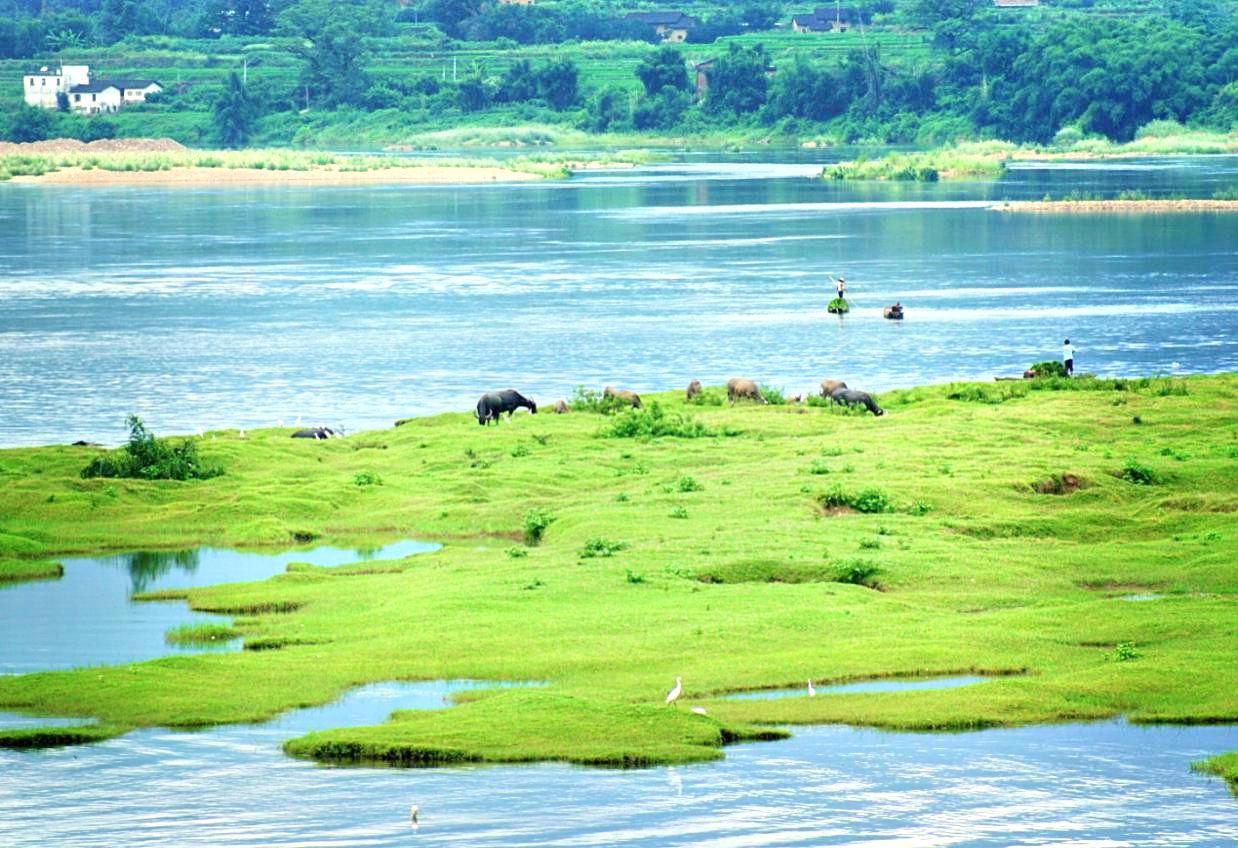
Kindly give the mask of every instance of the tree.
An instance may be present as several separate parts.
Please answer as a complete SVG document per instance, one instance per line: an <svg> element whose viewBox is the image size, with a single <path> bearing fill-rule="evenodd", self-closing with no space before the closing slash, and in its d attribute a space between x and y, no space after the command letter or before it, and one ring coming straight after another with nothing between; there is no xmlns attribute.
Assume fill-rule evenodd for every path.
<svg viewBox="0 0 1238 848"><path fill-rule="evenodd" d="M490 104L491 96L482 78L478 75L474 75L460 83L457 88L457 104L463 112L475 112L483 110Z"/></svg>
<svg viewBox="0 0 1238 848"><path fill-rule="evenodd" d="M371 82L363 67L365 49L356 31L344 22L333 22L327 24L303 52L306 62L301 75L301 85L317 96L318 103L331 108L343 105L360 105Z"/></svg>
<svg viewBox="0 0 1238 848"><path fill-rule="evenodd" d="M604 89L590 102L583 125L586 130L598 133L627 128L630 124L632 115L628 92L621 88L611 86Z"/></svg>
<svg viewBox="0 0 1238 848"><path fill-rule="evenodd" d="M101 39L106 45L120 40L129 35L137 35L148 34L154 31L155 18L143 0L105 0L98 24Z"/></svg>
<svg viewBox="0 0 1238 848"><path fill-rule="evenodd" d="M23 105L12 113L5 135L10 142L31 142L46 139L50 134L52 122L50 113L45 109Z"/></svg>
<svg viewBox="0 0 1238 848"><path fill-rule="evenodd" d="M759 45L753 48L741 48L732 42L727 53L718 59L708 71L708 94L706 105L709 110L715 112L729 112L737 115L753 112L762 107L766 101L768 82L766 73L769 63L764 49Z"/></svg>
<svg viewBox="0 0 1238 848"><path fill-rule="evenodd" d="M266 35L274 29L275 21L271 3L267 0L212 0L204 10L199 28L204 35Z"/></svg>
<svg viewBox="0 0 1238 848"><path fill-rule="evenodd" d="M214 108L214 123L217 139L221 145L232 148L241 147L246 143L251 133L254 116L254 109L247 92L238 74L234 71L229 76L228 81Z"/></svg>
<svg viewBox="0 0 1238 848"><path fill-rule="evenodd" d="M538 95L538 79L529 61L521 59L513 63L504 74L499 84L497 99L507 102L520 102L535 99Z"/></svg>
<svg viewBox="0 0 1238 848"><path fill-rule="evenodd" d="M637 66L636 75L641 82L647 95L655 95L667 86L682 91L689 91L691 86L684 58L680 51L670 46L666 46L645 55Z"/></svg>
<svg viewBox="0 0 1238 848"><path fill-rule="evenodd" d="M578 85L578 67L570 60L556 60L539 69L537 73L538 91L541 98L547 101L555 110L560 111L576 104L579 98Z"/></svg>
<svg viewBox="0 0 1238 848"><path fill-rule="evenodd" d="M689 93L668 85L655 95L642 98L638 103L633 113L633 124L636 129L668 129L678 124L685 112L692 106L693 98Z"/></svg>

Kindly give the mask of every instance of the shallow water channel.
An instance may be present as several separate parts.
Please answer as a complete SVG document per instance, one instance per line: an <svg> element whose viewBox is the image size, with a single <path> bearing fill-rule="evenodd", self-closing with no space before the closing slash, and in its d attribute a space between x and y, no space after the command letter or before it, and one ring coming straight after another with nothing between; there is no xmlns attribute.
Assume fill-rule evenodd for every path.
<svg viewBox="0 0 1238 848"><path fill-rule="evenodd" d="M792 740L728 747L725 760L707 764L628 771L589 769L557 765L420 769L326 768L282 756L279 744L293 735L320 728L377 723L395 709L439 707L450 691L490 684L465 680L367 685L326 707L293 711L269 723L189 733L149 728L98 745L38 752L0 752L0 845L11 846L179 845L288 846L466 845L471 846L694 845L727 848L766 845L962 846L1006 845L1128 846L1133 845L1218 846L1238 841L1236 805L1220 781L1188 772L1189 762L1238 744L1229 727L1140 727L1119 721L995 730L961 734L899 734L834 726L795 728ZM413 803L421 810L416 830L407 817Z"/></svg>
<svg viewBox="0 0 1238 848"><path fill-rule="evenodd" d="M168 645L164 637L168 629L179 625L204 622L229 623L230 617L193 611L182 601L156 602L131 600L135 593L265 579L283 572L291 561L329 567L364 560L391 560L438 549L436 544L406 540L375 548L359 550L327 547L272 553L209 548L180 551L133 552L99 557L61 559L65 575L57 580L0 584L0 674L13 674L100 664L119 664L153 658L173 653L241 650L240 639L213 645Z"/></svg>

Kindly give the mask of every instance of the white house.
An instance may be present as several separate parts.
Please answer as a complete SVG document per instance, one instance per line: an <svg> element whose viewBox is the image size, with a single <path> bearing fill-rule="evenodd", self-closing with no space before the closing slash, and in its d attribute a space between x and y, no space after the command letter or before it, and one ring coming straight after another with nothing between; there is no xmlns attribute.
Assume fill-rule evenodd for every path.
<svg viewBox="0 0 1238 848"><path fill-rule="evenodd" d="M58 108L57 96L60 92L66 94L73 85L89 84L90 80L89 66L84 65L63 65L53 70L46 66L23 75L23 91L25 103L32 106L53 109Z"/></svg>
<svg viewBox="0 0 1238 848"><path fill-rule="evenodd" d="M163 90L156 81L139 79L92 80L88 65L63 65L53 71L46 66L23 76L24 101L29 105L49 109L59 109L59 94L66 96L71 111L89 115L119 111L123 106L144 102L148 95Z"/></svg>

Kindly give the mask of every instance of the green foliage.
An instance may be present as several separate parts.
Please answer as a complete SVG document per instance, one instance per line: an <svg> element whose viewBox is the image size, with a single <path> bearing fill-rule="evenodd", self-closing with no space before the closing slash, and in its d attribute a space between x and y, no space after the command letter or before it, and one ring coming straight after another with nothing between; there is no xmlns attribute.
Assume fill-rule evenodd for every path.
<svg viewBox="0 0 1238 848"><path fill-rule="evenodd" d="M1162 476L1154 469L1134 459L1128 459L1124 465L1120 475L1123 480L1139 485L1155 485L1163 482Z"/></svg>
<svg viewBox="0 0 1238 848"><path fill-rule="evenodd" d="M839 297L835 297L827 304L827 312L834 314L844 314L850 311L849 305L845 298Z"/></svg>
<svg viewBox="0 0 1238 848"><path fill-rule="evenodd" d="M675 519L686 519L689 517L687 509L684 505L680 504L675 506L670 512L668 516Z"/></svg>
<svg viewBox="0 0 1238 848"><path fill-rule="evenodd" d="M1111 657L1115 662L1121 662L1130 661L1138 658L1142 655L1136 648L1133 642L1118 642Z"/></svg>
<svg viewBox="0 0 1238 848"><path fill-rule="evenodd" d="M556 519L555 515L548 511L540 508L536 508L526 512L522 523L524 538L526 545L533 546L540 544L545 532Z"/></svg>
<svg viewBox="0 0 1238 848"><path fill-rule="evenodd" d="M698 482L695 478L689 475L683 475L678 480L675 487L681 492L686 493L702 491L705 487Z"/></svg>
<svg viewBox="0 0 1238 848"><path fill-rule="evenodd" d="M644 88L645 94L650 97L658 95L663 89L668 88L677 91L687 92L691 90L691 83L689 79L685 57L681 51L671 46L663 46L657 50L647 53L636 66L635 74Z"/></svg>
<svg viewBox="0 0 1238 848"><path fill-rule="evenodd" d="M634 572L630 569L625 569L626 578L626 582L630 584L642 584L646 582L646 578L641 574Z"/></svg>
<svg viewBox="0 0 1238 848"><path fill-rule="evenodd" d="M589 412L609 415L621 412L631 408L630 403L617 395L606 395L600 392L589 389L582 385L577 385L569 402L569 407L575 412Z"/></svg>
<svg viewBox="0 0 1238 848"><path fill-rule="evenodd" d="M767 68L770 64L769 57L759 45L752 48L744 48L732 42L726 54L717 59L707 72L709 90L704 104L710 112L737 115L753 113L765 105L768 86Z"/></svg>
<svg viewBox="0 0 1238 848"><path fill-rule="evenodd" d="M616 416L605 434L615 438L655 438L659 437L700 438L715 435L704 423L689 416L677 413L668 414L658 402L654 401L640 409L630 409L621 415Z"/></svg>
<svg viewBox="0 0 1238 848"><path fill-rule="evenodd" d="M1004 382L992 384L979 384L975 383L961 384L949 391L947 397L952 400L995 405L1010 400L1026 397L1030 390L1026 385L1018 382Z"/></svg>
<svg viewBox="0 0 1238 848"><path fill-rule="evenodd" d="M1055 360L1049 360L1032 364L1028 370L1034 373L1035 377L1039 379L1054 377L1066 378L1065 366L1062 362Z"/></svg>
<svg viewBox="0 0 1238 848"><path fill-rule="evenodd" d="M252 132L255 118L255 109L238 74L232 72L223 92L215 104L213 119L217 138L220 145L232 148L242 147L247 143Z"/></svg>
<svg viewBox="0 0 1238 848"><path fill-rule="evenodd" d="M228 641L233 639L240 638L241 634L231 626L209 623L202 624L190 624L180 625L169 629L165 634L165 642L174 645L197 645Z"/></svg>
<svg viewBox="0 0 1238 848"><path fill-rule="evenodd" d="M875 577L881 570L878 565L868 560L855 559L839 563L834 567L832 581L840 583L867 586L874 589L878 584Z"/></svg>
<svg viewBox="0 0 1238 848"><path fill-rule="evenodd" d="M208 479L224 474L221 467L205 464L199 459L196 442L188 439L177 442L157 438L147 430L141 419L134 414L127 417L130 434L128 442L120 449L94 458L79 474L83 479L100 477L181 480Z"/></svg>
<svg viewBox="0 0 1238 848"><path fill-rule="evenodd" d="M506 553L509 558L514 559L526 558L528 556L528 552L527 548L516 546L512 546L506 549Z"/></svg>
<svg viewBox="0 0 1238 848"><path fill-rule="evenodd" d="M628 547L626 543L611 540L604 537L596 536L588 539L579 554L580 559L599 558L608 558Z"/></svg>
<svg viewBox="0 0 1238 848"><path fill-rule="evenodd" d="M866 488L854 493L848 493L836 485L818 499L824 509L849 509L862 513L880 513L892 511L892 503L888 495L880 489L874 488Z"/></svg>
<svg viewBox="0 0 1238 848"><path fill-rule="evenodd" d="M353 478L354 485L361 487L378 486L382 485L382 479L377 474L370 471L360 471L355 474Z"/></svg>

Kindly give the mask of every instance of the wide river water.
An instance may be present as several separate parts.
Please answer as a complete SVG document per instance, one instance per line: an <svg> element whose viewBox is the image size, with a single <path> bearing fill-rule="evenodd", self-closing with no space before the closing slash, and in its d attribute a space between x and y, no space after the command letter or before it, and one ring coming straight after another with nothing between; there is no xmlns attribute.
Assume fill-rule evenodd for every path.
<svg viewBox="0 0 1238 848"><path fill-rule="evenodd" d="M1205 214L1068 216L1004 214L986 209L993 201L1083 192L1111 196L1124 189L1205 197L1238 184L1238 156L1022 166L995 183L847 184L810 179L831 154L787 154L774 165L718 154L636 169L582 173L567 181L454 187L107 189L0 184L0 445L123 440L125 414L139 412L157 433L318 422L354 429L388 426L398 417L472 406L482 391L513 385L544 403L568 395L577 384L659 390L743 375L799 393L828 376L876 391L928 382L1019 373L1033 361L1057 357L1065 336L1075 341L1079 369L1104 374L1194 373L1238 369L1238 215ZM833 291L826 274L847 276L854 311L842 321L824 312ZM907 309L904 323L883 321L880 308L899 299Z"/></svg>
<svg viewBox="0 0 1238 848"><path fill-rule="evenodd" d="M389 425L396 417L470 407L483 389L515 385L543 402L608 382L650 391L744 374L798 393L829 376L872 390L1016 372L1074 340L1081 369L1102 374L1199 373L1238 369L1238 216L1199 214L1107 216L1013 215L987 210L993 201L1082 192L1111 196L1124 189L1205 197L1238 184L1238 157L1018 167L997 183L846 185L811 180L826 155L792 154L773 164L713 154L634 170L588 172L567 182L453 187L94 189L0 185L0 445L122 439L125 413L139 412L158 433L316 421L354 429ZM440 707L444 694L484 682L433 681L362 687L331 706L295 711L270 723L189 733L149 728L94 746L35 752L0 751L0 846L704 845L725 848L774 845L929 846L1218 846L1238 843L1238 808L1221 781L1189 771L1189 763L1238 746L1235 727L1137 727L1118 721L951 734L897 734L832 726L796 728L790 741L733 746L718 763L628 771L546 765L405 770L322 768L282 756L280 742L309 729L381 722L394 708ZM11 626L0 664L8 673L158 655L168 625L200 619L179 604L132 605L130 591L268 574L226 551L67 561L64 581L0 588ZM71 617L81 598L106 595L86 649L55 642L54 616ZM830 273L847 275L854 312L842 320L826 315ZM348 552L308 551L271 559L272 574L291 560L347 561ZM903 324L882 321L879 308L898 299L908 308ZM0 714L0 727L47 723L37 718ZM421 807L419 828L407 821L410 804ZM969 678L927 685L984 685Z"/></svg>

